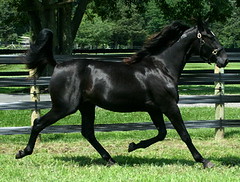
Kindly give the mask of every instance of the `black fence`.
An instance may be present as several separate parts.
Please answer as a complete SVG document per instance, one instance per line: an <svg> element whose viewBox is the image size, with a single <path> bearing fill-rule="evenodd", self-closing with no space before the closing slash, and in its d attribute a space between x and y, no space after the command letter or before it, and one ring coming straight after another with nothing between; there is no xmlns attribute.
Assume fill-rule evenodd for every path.
<svg viewBox="0 0 240 182"><path fill-rule="evenodd" d="M182 85L213 85L216 83L224 83L226 88L228 84L240 84L240 69L235 69L233 70L225 70L224 74L222 73L214 74L214 70L186 70L182 73L179 84ZM76 50L73 52L77 55L67 56L55 56L56 60L60 62L72 59L92 59L102 61L122 61L122 59L130 56L135 50ZM29 87L34 85L47 87L49 83L50 77L48 76L42 77L35 81L28 78L29 72L0 72L0 87ZM235 103L240 103L240 95L223 95L219 95L189 96L180 96L179 104L214 104ZM235 127L240 127L240 121L238 117L236 120L222 120L190 121L185 122L187 128L212 128ZM108 125L95 125L95 130L108 132L111 131L122 131L155 129L152 123L148 123L144 122L145 123L106 124ZM6 52L0 51L0 53L8 54L11 53L12 55L4 55L0 56L0 64L23 64L24 60L24 55L14 55L17 53L26 53L25 49L19 52L9 50ZM32 110L36 109L36 103L30 101L28 102L2 103L0 105L0 110L21 110L28 109ZM45 129L42 133L65 133L80 132L82 126L78 125L67 125L63 126L51 126ZM0 128L0 135L25 134L30 134L30 125L25 127L6 127ZM240 51L236 52L228 52L229 62L240 62ZM46 109L51 107L51 101L41 101L37 103L37 109ZM198 57L192 57L189 62L194 63L204 62ZM174 128L169 122L165 122L168 129Z"/></svg>

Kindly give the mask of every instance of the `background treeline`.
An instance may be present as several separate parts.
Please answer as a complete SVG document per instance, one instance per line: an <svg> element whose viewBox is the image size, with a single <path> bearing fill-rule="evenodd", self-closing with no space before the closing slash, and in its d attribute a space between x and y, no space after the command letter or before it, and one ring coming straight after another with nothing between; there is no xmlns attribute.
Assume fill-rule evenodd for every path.
<svg viewBox="0 0 240 182"><path fill-rule="evenodd" d="M224 46L229 48L240 47L240 14L239 1L229 0L211 0L213 1L201 0L197 1L191 0L148 0L144 1L134 0L81 0L81 4L85 1L87 5L84 11L84 15L79 23L79 28L77 28L76 35L68 34L62 30L64 26L60 29L55 30L59 39L65 35L65 39L74 39L68 45L73 48L136 48L140 47L148 36L161 30L162 27L174 20L182 20L189 24L194 24L194 18L200 16L209 20L212 29L217 35ZM57 26L59 26L59 22L68 20L63 20L57 11L65 9L65 0L35 0L31 1L32 7L27 6L29 4L28 0L0 0L0 39L1 47L6 47L10 45L17 45L25 39L22 36L32 37L35 30L32 19L35 11L39 11L41 15L45 15L48 9L52 8L60 3L64 4L60 8L56 6L53 14L57 20ZM77 5L80 1L74 1L71 5L70 13L77 9ZM43 24L42 27L46 27L56 29L51 25ZM37 9L40 5L45 8L44 11ZM60 41L55 44L60 44Z"/></svg>
<svg viewBox="0 0 240 182"><path fill-rule="evenodd" d="M176 17L172 18L167 14L163 12L160 12L158 7L154 1L151 1L147 4L145 13L140 13L136 9L130 10L128 6L121 5L121 12L116 19L110 17L110 18L103 19L90 8L87 11L85 15L75 40L75 45L81 48L108 48L106 47L115 48L136 48L142 45L144 41L149 36L161 30L162 27L169 23L173 20L181 20L185 21L180 17L178 18ZM232 9L232 14L228 17L223 17L222 22L221 20L217 21L209 22L212 29L217 35L224 46L230 48L240 47L240 8L233 6ZM189 20L186 21L191 24L191 15L189 15Z"/></svg>

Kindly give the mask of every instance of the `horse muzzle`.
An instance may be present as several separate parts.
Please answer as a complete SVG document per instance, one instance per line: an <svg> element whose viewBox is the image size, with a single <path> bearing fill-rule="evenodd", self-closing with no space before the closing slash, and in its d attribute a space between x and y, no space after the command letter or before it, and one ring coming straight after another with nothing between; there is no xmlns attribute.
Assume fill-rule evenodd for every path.
<svg viewBox="0 0 240 182"><path fill-rule="evenodd" d="M218 58L216 62L216 64L219 68L223 68L226 67L226 66L228 63L229 62L227 58L226 59Z"/></svg>

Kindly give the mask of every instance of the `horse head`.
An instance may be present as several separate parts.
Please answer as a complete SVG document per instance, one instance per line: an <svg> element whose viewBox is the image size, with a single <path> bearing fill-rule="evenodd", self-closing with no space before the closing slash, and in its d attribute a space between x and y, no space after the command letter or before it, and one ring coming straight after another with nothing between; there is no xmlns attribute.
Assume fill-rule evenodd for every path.
<svg viewBox="0 0 240 182"><path fill-rule="evenodd" d="M197 35L199 46L198 52L201 58L210 64L212 63L216 63L216 64L219 68L224 67L228 64L227 54L215 35L207 26L203 21L198 21L197 28Z"/></svg>

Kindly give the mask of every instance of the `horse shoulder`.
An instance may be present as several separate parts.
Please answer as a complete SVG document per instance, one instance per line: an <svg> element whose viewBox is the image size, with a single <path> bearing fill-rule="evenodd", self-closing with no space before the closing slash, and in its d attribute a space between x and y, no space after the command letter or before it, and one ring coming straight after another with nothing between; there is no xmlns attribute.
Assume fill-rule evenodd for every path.
<svg viewBox="0 0 240 182"><path fill-rule="evenodd" d="M175 100L177 103L179 98L178 93L178 88L176 80L171 74L168 70L167 67L165 67L163 63L157 63L158 65L154 68L156 69L150 69L148 75L149 75L147 79L147 84L149 88L149 91L155 101L156 99L158 103L159 102L165 100Z"/></svg>

